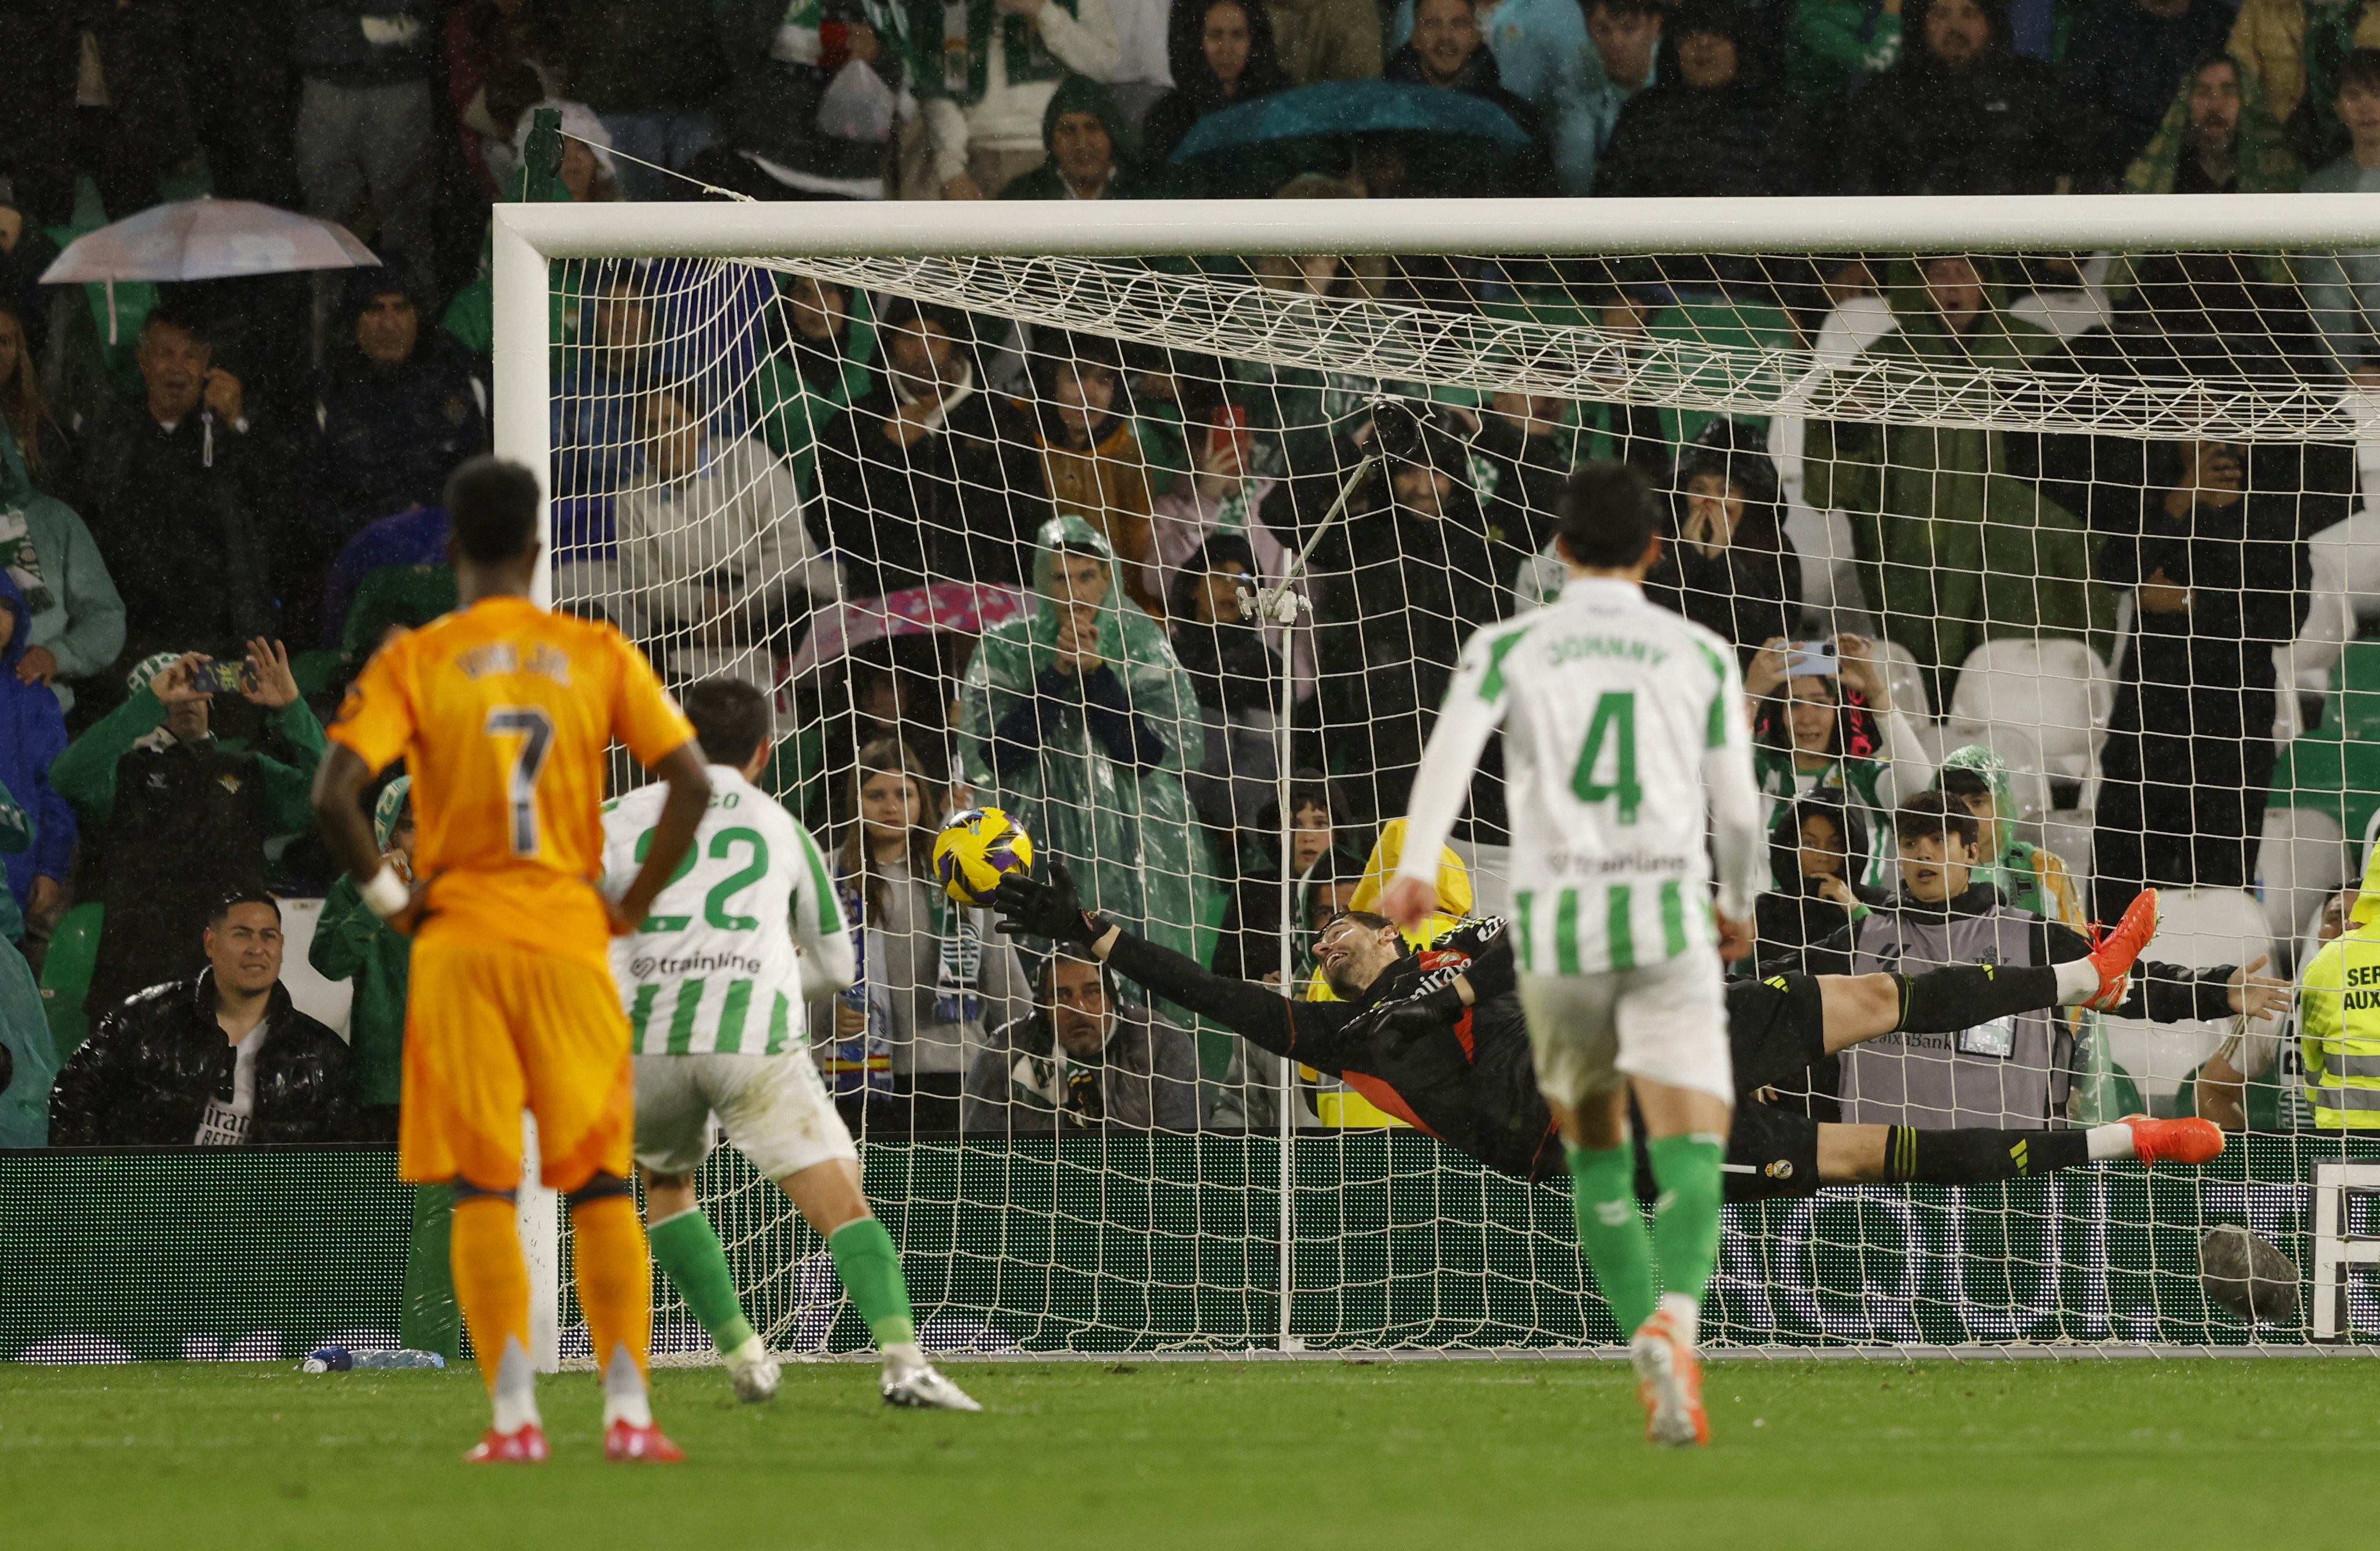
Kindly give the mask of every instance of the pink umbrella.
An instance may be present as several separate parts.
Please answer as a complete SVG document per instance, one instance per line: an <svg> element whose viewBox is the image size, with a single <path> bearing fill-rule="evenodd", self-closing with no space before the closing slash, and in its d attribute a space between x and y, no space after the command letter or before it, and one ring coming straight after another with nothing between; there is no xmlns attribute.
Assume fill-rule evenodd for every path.
<svg viewBox="0 0 2380 1551"><path fill-rule="evenodd" d="M118 281L174 282L339 268L377 267L382 261L347 230L334 223L250 201L202 198L157 205L83 236L69 245L42 275L42 285L104 284L109 287L111 344L115 339L113 284Z"/></svg>
<svg viewBox="0 0 2380 1551"><path fill-rule="evenodd" d="M932 583L870 599L834 603L816 611L803 645L787 664L786 682L798 681L868 642L896 636L953 631L972 635L1032 612L1032 593L1025 588L988 584Z"/></svg>

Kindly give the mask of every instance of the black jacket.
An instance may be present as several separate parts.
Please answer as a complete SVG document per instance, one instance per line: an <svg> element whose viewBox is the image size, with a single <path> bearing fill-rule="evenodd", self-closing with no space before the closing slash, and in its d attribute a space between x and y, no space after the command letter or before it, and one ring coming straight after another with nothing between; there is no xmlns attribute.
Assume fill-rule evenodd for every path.
<svg viewBox="0 0 2380 1551"><path fill-rule="evenodd" d="M2155 132L2194 62L2223 51L2234 20L2233 9L2217 0L2189 0L2180 15L2163 18L2136 4L2089 6L2076 17L2064 67L2067 86L2078 111L2089 114L2090 130L2082 170L2095 189L2114 190L2129 164Z"/></svg>
<svg viewBox="0 0 2380 1551"><path fill-rule="evenodd" d="M272 635L275 614L261 515L270 506L259 430L242 434L201 413L192 413L169 430L154 418L142 397L120 398L94 430L86 449L83 484L91 535L124 602L132 648L170 645L171 649L224 651L260 634Z"/></svg>
<svg viewBox="0 0 2380 1551"><path fill-rule="evenodd" d="M1805 127L1799 101L1783 86L1742 74L1718 90L1700 90L1670 78L1630 99L1620 114L1607 146L1597 158L1593 193L1599 197L1655 197L1791 196L1808 192Z"/></svg>
<svg viewBox="0 0 2380 1551"><path fill-rule="evenodd" d="M313 532L288 532L282 537L306 552L315 575L363 523L414 506L439 505L446 478L458 464L489 445L489 423L468 351L437 324L433 298L402 275L365 270L350 285L313 394L316 422L314 488L309 493L319 514ZM417 342L409 359L384 366L368 359L355 342L355 321L370 297L399 288L412 296L419 321Z"/></svg>
<svg viewBox="0 0 2380 1551"><path fill-rule="evenodd" d="M1850 100L1840 138L1841 192L1848 194L1918 194L1981 195L2052 192L2058 176L2074 172L2083 156L2069 96L2048 64L2009 52L1996 43L1961 71L1944 68L1922 46L1927 0L1912 0L1903 15L1903 37L1911 41L1899 65L1865 82ZM2008 37L2003 17L1994 36Z"/></svg>
<svg viewBox="0 0 2380 1551"><path fill-rule="evenodd" d="M1355 1000L1314 1002L1285 1000L1271 987L1214 975L1186 957L1123 931L1111 953L1110 967L1169 1000L1225 1024L1261 1048L1342 1078L1367 1099L1501 1173L1523 1180L1548 1178L1565 1169L1563 1152L1536 1081L1527 1036L1516 992L1511 943L1500 918L1467 925L1389 968ZM1477 1001L1463 1008L1451 983L1458 974L1471 981Z"/></svg>
<svg viewBox="0 0 2380 1551"><path fill-rule="evenodd" d="M876 389L834 418L820 435L817 451L818 498L808 518L811 535L843 562L851 598L872 598L934 580L1030 586L1033 538L1050 514L1026 427L1005 427L1006 415L977 370L976 390L951 410L941 425L905 448L884 435L896 408L892 387L881 372Z"/></svg>
<svg viewBox="0 0 2380 1551"><path fill-rule="evenodd" d="M52 1146L188 1145L194 1141L210 1097L230 1095L237 1052L215 1019L212 969L192 977L151 987L110 1013L67 1063L55 1084L50 1104ZM266 1039L257 1055L250 1142L259 1145L333 1142L349 1140L354 1131L358 1083L349 1048L334 1031L295 1009L285 987L276 984L269 999Z"/></svg>

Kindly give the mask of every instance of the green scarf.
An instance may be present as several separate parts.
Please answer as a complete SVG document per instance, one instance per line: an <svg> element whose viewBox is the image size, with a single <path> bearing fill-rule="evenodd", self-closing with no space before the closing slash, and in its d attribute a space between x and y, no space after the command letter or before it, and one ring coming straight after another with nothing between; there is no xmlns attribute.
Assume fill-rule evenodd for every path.
<svg viewBox="0 0 2380 1551"><path fill-rule="evenodd" d="M991 0L944 0L942 91L968 107L979 103L986 92L993 30L999 28L1007 81L1012 85L1060 79L1069 73L1068 67L1050 54L1031 18L1000 11ZM963 8L965 21L964 78L957 71L959 51L953 46L959 39L953 29ZM1072 17L1077 17L1079 0L1046 0Z"/></svg>

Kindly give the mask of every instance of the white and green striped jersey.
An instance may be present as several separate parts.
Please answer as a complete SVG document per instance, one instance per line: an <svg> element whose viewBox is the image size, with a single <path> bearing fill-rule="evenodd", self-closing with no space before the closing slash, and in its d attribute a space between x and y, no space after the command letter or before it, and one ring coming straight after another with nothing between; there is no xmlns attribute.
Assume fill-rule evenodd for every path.
<svg viewBox="0 0 2380 1551"><path fill-rule="evenodd" d="M1732 648L1711 632L1650 602L1632 582L1572 577L1553 603L1476 632L1467 643L1414 785L1400 872L1432 883L1440 849L1463 806L1482 749L1498 725L1504 727L1515 950L1528 973L1582 975L1649 964L1717 944L1711 915L1712 855L1718 859L1719 908L1734 918L1749 918L1766 867L1740 673Z"/></svg>
<svg viewBox="0 0 2380 1551"><path fill-rule="evenodd" d="M823 857L806 828L733 767L710 765L712 798L686 859L655 900L638 930L613 940L612 963L638 1054L778 1054L799 1049L805 1043L804 964L809 965L809 995L850 985L854 972L852 943ZM605 805L604 887L615 896L629 884L647 854L667 792L656 782Z"/></svg>

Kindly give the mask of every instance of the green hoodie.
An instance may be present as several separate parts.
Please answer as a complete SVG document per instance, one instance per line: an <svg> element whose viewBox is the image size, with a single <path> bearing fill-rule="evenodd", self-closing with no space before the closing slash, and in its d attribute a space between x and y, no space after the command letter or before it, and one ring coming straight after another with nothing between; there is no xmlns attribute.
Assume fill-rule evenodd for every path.
<svg viewBox="0 0 2380 1551"><path fill-rule="evenodd" d="M410 939L392 929L362 902L358 887L351 877L342 873L326 900L309 949L310 964L328 980L354 979L348 1036L357 1059L361 1102L366 1105L395 1105L400 1100L401 1056L409 979ZM373 819L376 842L385 854L407 805L410 777L399 777L385 787L375 806Z"/></svg>
<svg viewBox="0 0 2380 1551"><path fill-rule="evenodd" d="M2006 763L1992 750L1981 745L1968 745L1946 756L1940 768L1943 772L1962 769L1981 775L1990 786L1997 816L1998 850L1972 871L1971 881L1993 883L2010 905L2081 930L2086 922L2071 878L2061 857L2016 837L2014 816L2017 812Z"/></svg>
<svg viewBox="0 0 2380 1551"><path fill-rule="evenodd" d="M986 630L962 686L962 757L979 804L1005 808L1028 831L1039 854L1066 861L1086 903L1167 948L1196 956L1204 898L1213 888L1210 864L1184 789L1185 750L1202 745L1203 733L1194 691L1160 625L1129 598L1111 548L1087 520L1071 515L1046 522L1038 534L1033 580L1043 600L1038 612ZM1159 764L1142 772L1115 759L1087 721L1076 683L1056 671L1053 649L1062 613L1052 594L1060 548L1099 555L1111 576L1099 610L1099 654L1118 677L1137 720L1154 729L1163 745ZM997 772L992 757L993 730L1038 697L1042 718L1038 757L1009 776ZM1072 704L1051 691L1072 690Z"/></svg>
<svg viewBox="0 0 2380 1551"><path fill-rule="evenodd" d="M1814 508L1840 508L1850 515L1862 591L1888 637L1908 648L1928 673L1937 708L1946 705L1956 674L1971 651L1990 639L2049 635L2088 639L2106 656L2115 624L2116 596L2091 579L2097 546L2079 521L2010 470L2004 433L1996 429L1902 426L1813 418L1805 455L1807 497ZM1987 269L1985 310L1963 338L1952 336L1928 301L1923 278L1912 264L1895 264L1888 287L1900 325L1863 352L1860 360L1963 376L1977 369L2023 375L2034 357L2058 344L2053 335L2008 316Z"/></svg>

